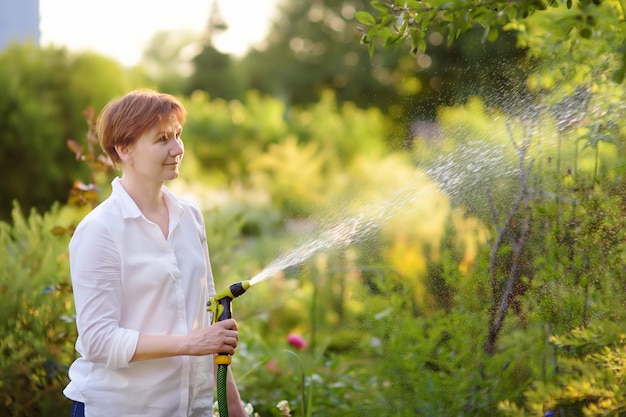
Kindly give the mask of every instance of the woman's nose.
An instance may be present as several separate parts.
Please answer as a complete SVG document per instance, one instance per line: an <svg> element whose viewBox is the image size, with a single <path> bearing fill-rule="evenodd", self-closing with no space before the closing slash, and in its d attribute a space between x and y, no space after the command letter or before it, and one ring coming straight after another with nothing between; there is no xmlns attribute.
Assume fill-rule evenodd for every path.
<svg viewBox="0 0 626 417"><path fill-rule="evenodd" d="M172 148L170 149L170 153L172 156L176 156L180 155L184 153L184 145L182 139L179 138L175 140L174 139Z"/></svg>

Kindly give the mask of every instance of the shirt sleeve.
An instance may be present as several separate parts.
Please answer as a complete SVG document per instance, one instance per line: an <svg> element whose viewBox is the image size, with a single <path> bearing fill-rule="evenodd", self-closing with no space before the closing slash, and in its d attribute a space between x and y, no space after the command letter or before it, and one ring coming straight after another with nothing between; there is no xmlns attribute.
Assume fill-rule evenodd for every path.
<svg viewBox="0 0 626 417"><path fill-rule="evenodd" d="M121 260L117 246L106 226L97 220L91 220L79 225L69 244L70 268L76 311L76 320L79 337L79 353L86 359L95 363L102 363L112 369L128 367L136 349L139 331L119 327L122 312L121 275Z"/></svg>

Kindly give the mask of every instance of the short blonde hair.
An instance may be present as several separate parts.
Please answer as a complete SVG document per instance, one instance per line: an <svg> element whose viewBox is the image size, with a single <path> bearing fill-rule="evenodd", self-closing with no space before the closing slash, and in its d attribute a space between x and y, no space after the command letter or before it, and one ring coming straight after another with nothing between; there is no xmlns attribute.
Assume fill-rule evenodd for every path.
<svg viewBox="0 0 626 417"><path fill-rule="evenodd" d="M182 126L186 120L186 111L184 107L174 96L147 89L138 89L130 92L120 98L110 101L103 109L98 118L96 127L99 143L103 150L109 157L117 168L121 161L115 147L119 146L126 147L131 145L146 131L161 123L168 123L174 115Z"/></svg>

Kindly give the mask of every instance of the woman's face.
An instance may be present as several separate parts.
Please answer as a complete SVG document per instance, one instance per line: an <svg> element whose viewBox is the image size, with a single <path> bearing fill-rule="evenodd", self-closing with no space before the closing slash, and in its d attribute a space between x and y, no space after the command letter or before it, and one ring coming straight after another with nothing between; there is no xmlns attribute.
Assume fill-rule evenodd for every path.
<svg viewBox="0 0 626 417"><path fill-rule="evenodd" d="M184 146L181 139L182 127L175 117L171 117L167 122L145 131L128 149L118 150L122 159L124 172L137 176L148 181L162 182L177 178L184 153Z"/></svg>

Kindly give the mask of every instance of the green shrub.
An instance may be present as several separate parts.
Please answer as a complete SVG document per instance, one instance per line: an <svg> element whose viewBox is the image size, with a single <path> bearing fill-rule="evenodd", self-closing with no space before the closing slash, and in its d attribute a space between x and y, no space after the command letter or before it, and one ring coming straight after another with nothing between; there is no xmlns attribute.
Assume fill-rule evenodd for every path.
<svg viewBox="0 0 626 417"><path fill-rule="evenodd" d="M94 54L86 53L74 55L63 49L37 47L27 44L12 46L0 52L0 116L0 161L7 170L0 185L0 220L9 221L13 201L17 200L26 213L33 207L44 213L54 201L65 201L68 190L77 177L86 173L83 166L76 164L72 153L67 150L66 141L83 137L86 127L83 112L90 105L98 111L112 97L129 88L132 77L128 76L119 64Z"/></svg>
<svg viewBox="0 0 626 417"><path fill-rule="evenodd" d="M58 206L43 216L33 212L26 218L17 206L13 210L13 224L0 223L0 256L3 267L0 271L0 322L2 337L0 343L0 415L10 415L15 417L64 416L69 413L69 402L61 393L67 382L67 369L75 357L73 345L76 338L73 303L70 285L67 245L69 241L68 234L55 234L59 213Z"/></svg>
<svg viewBox="0 0 626 417"><path fill-rule="evenodd" d="M385 134L388 120L376 109L359 109L349 103L339 106L332 94L326 94L320 102L303 109L293 108L287 109L280 100L250 92L244 102L235 101L211 100L204 94L196 92L185 103L190 116L183 136L187 146L205 172L211 174L211 180L219 185L242 186L248 189L267 191L275 207L287 216L303 217L310 215L332 203L332 198L342 194L345 184L359 179L344 176L345 171L360 155L375 158L385 153Z"/></svg>

